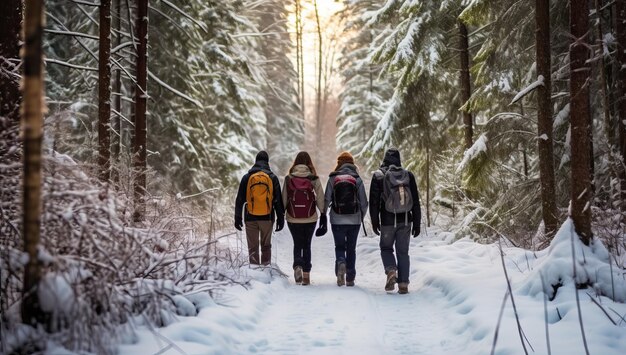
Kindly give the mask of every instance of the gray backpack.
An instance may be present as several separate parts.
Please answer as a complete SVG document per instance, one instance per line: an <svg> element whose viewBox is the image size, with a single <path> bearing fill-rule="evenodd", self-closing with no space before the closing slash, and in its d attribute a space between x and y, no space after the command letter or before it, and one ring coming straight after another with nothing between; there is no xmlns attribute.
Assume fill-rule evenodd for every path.
<svg viewBox="0 0 626 355"><path fill-rule="evenodd" d="M410 176L408 171L402 168L391 165L388 169L383 178L383 198L385 209L389 212L396 214L401 213L405 213L412 210L413 206L413 200L410 188Z"/></svg>

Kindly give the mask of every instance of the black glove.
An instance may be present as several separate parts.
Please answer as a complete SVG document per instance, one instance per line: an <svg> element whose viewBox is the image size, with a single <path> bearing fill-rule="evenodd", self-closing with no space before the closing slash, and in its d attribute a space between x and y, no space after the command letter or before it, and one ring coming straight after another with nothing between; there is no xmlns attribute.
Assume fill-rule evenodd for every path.
<svg viewBox="0 0 626 355"><path fill-rule="evenodd" d="M412 234L414 238L418 236L419 236L420 232L420 225L418 224L413 224L412 230Z"/></svg>
<svg viewBox="0 0 626 355"><path fill-rule="evenodd" d="M276 232L281 231L284 227L284 215L279 215L277 216L276 227Z"/></svg>
<svg viewBox="0 0 626 355"><path fill-rule="evenodd" d="M234 225L237 230L242 231L243 224L241 216L235 216Z"/></svg>
<svg viewBox="0 0 626 355"><path fill-rule="evenodd" d="M380 235L380 225L379 221L372 221L372 229L375 235Z"/></svg>
<svg viewBox="0 0 626 355"><path fill-rule="evenodd" d="M315 234L317 237L325 235L327 232L327 218L326 214L321 214L319 221L319 226L315 233Z"/></svg>

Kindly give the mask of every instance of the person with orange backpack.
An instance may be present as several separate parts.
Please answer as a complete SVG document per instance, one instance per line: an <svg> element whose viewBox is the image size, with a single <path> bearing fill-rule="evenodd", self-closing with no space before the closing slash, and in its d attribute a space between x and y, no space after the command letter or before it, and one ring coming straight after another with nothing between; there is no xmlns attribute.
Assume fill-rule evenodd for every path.
<svg viewBox="0 0 626 355"><path fill-rule="evenodd" d="M269 265L271 260L271 240L273 225L276 219L276 231L282 230L284 226L284 209L279 180L270 169L268 152L260 151L256 157L254 166L243 177L240 183L236 199L234 224L236 229L241 231L243 226L242 217L242 211L245 207L244 217L249 257L250 265Z"/></svg>
<svg viewBox="0 0 626 355"><path fill-rule="evenodd" d="M311 257L311 243L318 218L317 208L320 212L320 232L315 234L319 236L324 234L327 227L326 215L324 211L324 193L322 185L314 167L311 157L307 152L301 151L297 155L289 172L284 181L282 195L283 201L286 211L287 224L294 242L293 254L294 258L293 264L295 284L310 285Z"/></svg>

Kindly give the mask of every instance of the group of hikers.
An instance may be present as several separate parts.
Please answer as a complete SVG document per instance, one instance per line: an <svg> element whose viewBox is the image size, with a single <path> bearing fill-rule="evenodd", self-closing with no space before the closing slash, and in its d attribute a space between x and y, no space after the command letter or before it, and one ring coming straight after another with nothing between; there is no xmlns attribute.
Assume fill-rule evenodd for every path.
<svg viewBox="0 0 626 355"><path fill-rule="evenodd" d="M409 251L410 236L417 237L420 232L421 215L417 185L414 175L402 167L399 150L391 148L386 151L380 168L373 173L368 202L364 185L353 157L349 152L342 152L337 158L337 165L329 175L325 191L309 154L303 151L298 153L281 188L279 180L270 168L268 152L261 151L257 154L254 165L241 180L236 198L234 226L240 232L245 225L250 265L269 265L271 260L271 237L275 221L277 232L284 228L285 218L294 243L293 252L293 264L295 283L303 285L310 285L311 259L311 245L313 234L321 236L327 233L327 212L330 208L330 222L335 244L335 272L338 286L354 286L356 274L356 248L358 235L368 208L374 233L380 236L381 257L386 277L385 290L392 293L397 282L400 295L408 293L410 268ZM319 228L315 229L319 218Z"/></svg>

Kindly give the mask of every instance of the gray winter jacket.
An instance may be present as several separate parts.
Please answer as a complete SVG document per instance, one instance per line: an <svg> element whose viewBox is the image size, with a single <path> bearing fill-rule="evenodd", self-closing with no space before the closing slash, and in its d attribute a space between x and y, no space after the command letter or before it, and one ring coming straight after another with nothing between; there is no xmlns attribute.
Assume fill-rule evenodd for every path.
<svg viewBox="0 0 626 355"><path fill-rule="evenodd" d="M325 192L325 200L324 211L328 211L333 200L333 183L335 175L345 174L352 175L356 177L357 190L359 207L359 212L348 215L344 214L341 215L336 213L331 209L330 212L330 223L336 225L360 225L368 209L368 203L363 181L358 175L356 166L352 164L344 164L337 170L330 174Z"/></svg>

